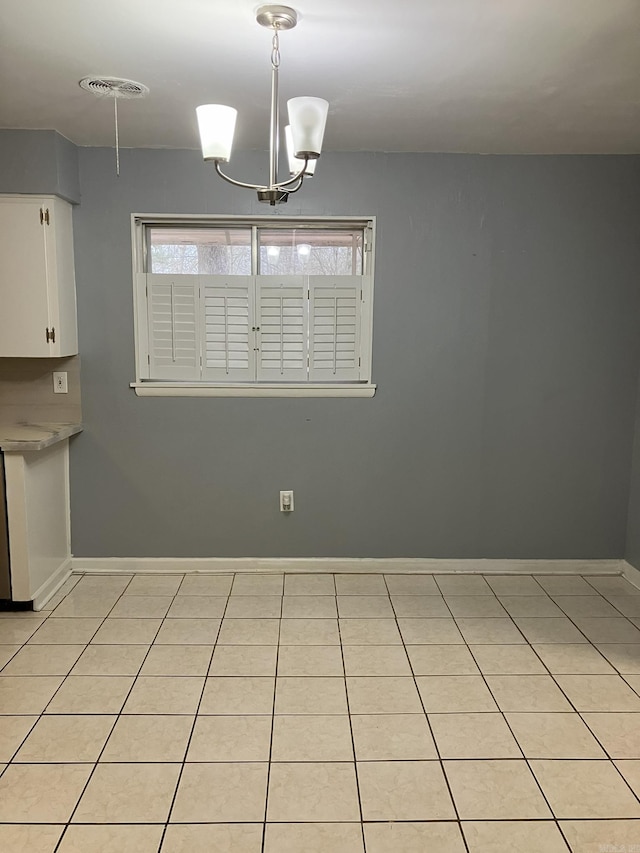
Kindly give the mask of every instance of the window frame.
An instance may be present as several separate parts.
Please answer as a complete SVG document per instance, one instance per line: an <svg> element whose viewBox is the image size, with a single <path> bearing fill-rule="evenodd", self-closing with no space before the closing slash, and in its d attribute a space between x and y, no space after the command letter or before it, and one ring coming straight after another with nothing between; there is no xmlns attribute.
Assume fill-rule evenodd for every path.
<svg viewBox="0 0 640 853"><path fill-rule="evenodd" d="M136 380L129 384L138 396L219 396L242 397L373 397L376 390L371 375L376 220L374 216L269 216L162 214L148 214L134 213L131 219L135 360ZM176 379L163 381L149 378L149 336L147 323L148 297L145 286L149 253L147 238L148 230L154 227L225 227L247 227L267 229L328 230L339 228L363 228L362 278L368 281L367 298L361 305L361 327L360 350L362 379L355 382L336 381L328 382L266 382L262 381L238 382L214 382L201 379L195 380ZM252 242L252 254L258 251L256 238Z"/></svg>

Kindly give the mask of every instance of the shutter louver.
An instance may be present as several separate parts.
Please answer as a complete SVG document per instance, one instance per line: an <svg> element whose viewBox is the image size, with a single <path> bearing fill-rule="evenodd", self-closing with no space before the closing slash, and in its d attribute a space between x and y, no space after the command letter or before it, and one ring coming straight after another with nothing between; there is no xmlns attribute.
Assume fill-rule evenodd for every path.
<svg viewBox="0 0 640 853"><path fill-rule="evenodd" d="M258 380L275 382L298 381L308 381L308 304L307 293L304 276L258 276L257 281L258 321L259 330Z"/></svg>
<svg viewBox="0 0 640 853"><path fill-rule="evenodd" d="M199 379L199 343L197 314L198 304L198 278L191 275L175 275L147 274L148 306L149 372L151 380Z"/></svg>
<svg viewBox="0 0 640 853"><path fill-rule="evenodd" d="M309 280L310 296L310 379L315 382L356 381L360 379L360 332L362 309L362 276L311 276Z"/></svg>
<svg viewBox="0 0 640 853"><path fill-rule="evenodd" d="M249 276L201 276L203 299L202 311L204 330L203 378L215 381L230 381L249 382L255 380L255 336L253 326L253 278Z"/></svg>

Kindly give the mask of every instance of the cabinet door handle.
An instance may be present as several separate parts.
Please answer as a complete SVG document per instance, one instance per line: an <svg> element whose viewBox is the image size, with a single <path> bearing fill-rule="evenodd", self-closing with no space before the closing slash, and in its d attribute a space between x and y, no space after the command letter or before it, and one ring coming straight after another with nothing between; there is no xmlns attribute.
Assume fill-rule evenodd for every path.
<svg viewBox="0 0 640 853"><path fill-rule="evenodd" d="M49 343L55 343L55 327L52 327L50 331L48 327L46 329L46 342Z"/></svg>
<svg viewBox="0 0 640 853"><path fill-rule="evenodd" d="M41 207L39 212L40 214L40 223L41 225L44 224L44 211Z"/></svg>

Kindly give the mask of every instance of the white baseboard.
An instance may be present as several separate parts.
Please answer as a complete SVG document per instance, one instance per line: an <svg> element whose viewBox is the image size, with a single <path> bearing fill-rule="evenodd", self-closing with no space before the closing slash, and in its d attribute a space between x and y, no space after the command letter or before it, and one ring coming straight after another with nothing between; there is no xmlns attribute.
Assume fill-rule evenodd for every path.
<svg viewBox="0 0 640 853"><path fill-rule="evenodd" d="M622 573L625 578L632 584L640 589L640 570L639 570L626 561L622 561Z"/></svg>
<svg viewBox="0 0 640 853"><path fill-rule="evenodd" d="M438 574L463 573L480 574L571 574L594 575L612 574L619 575L623 573L623 560L508 560L476 559L460 560L409 558L375 559L371 558L136 558L94 558L72 557L72 568L74 573L147 573L151 574L200 573L210 574L240 572L280 573L285 571L303 573L415 573Z"/></svg>
<svg viewBox="0 0 640 853"><path fill-rule="evenodd" d="M33 602L33 610L40 611L49 600L65 582L72 573L72 558L68 557L60 566L56 571L36 592L32 598Z"/></svg>

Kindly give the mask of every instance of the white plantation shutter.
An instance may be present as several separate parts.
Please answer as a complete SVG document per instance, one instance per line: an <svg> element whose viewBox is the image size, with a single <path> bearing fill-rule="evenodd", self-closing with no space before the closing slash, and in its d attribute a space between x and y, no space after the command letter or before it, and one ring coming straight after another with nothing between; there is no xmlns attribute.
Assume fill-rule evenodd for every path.
<svg viewBox="0 0 640 853"><path fill-rule="evenodd" d="M198 379L200 374L198 320L198 277L191 275L148 274L146 277L149 361L149 378L159 380L182 379Z"/></svg>
<svg viewBox="0 0 640 853"><path fill-rule="evenodd" d="M360 379L360 334L362 311L362 296L363 276L309 276L310 301L309 330L310 346L310 380L315 382L356 381Z"/></svg>
<svg viewBox="0 0 640 853"><path fill-rule="evenodd" d="M308 381L308 307L307 290L304 276L258 276L256 280L257 322L259 329L259 346L257 372L258 380L267 382L292 381Z"/></svg>
<svg viewBox="0 0 640 853"><path fill-rule="evenodd" d="M227 276L200 276L201 282L203 337L203 379L215 381L228 381L249 382L255 380L254 281L252 276L231 275Z"/></svg>
<svg viewBox="0 0 640 853"><path fill-rule="evenodd" d="M251 235L251 244L245 239L242 257L231 256L239 218L227 221L217 217L134 217L134 222L134 309L136 340L136 391L149 381L149 390L140 394L175 394L246 396L252 395L277 396L279 387L287 395L368 396L360 386L370 386L373 313L374 221L354 217L314 220L304 217L298 234L297 217L266 224L264 217L242 219L242 228ZM227 270L223 275L202 275L200 262L208 269ZM309 244L310 253L296 252L302 238ZM304 271L322 274L311 275L293 274ZM327 386L342 385L335 393Z"/></svg>

